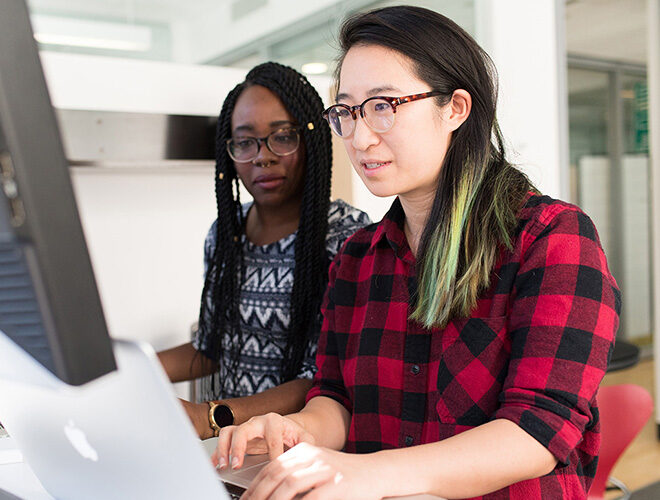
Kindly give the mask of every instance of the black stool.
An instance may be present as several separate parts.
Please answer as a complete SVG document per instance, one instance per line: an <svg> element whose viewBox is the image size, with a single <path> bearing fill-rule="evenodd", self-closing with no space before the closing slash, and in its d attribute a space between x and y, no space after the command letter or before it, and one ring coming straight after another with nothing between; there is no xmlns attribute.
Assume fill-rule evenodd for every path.
<svg viewBox="0 0 660 500"><path fill-rule="evenodd" d="M630 497L633 500L656 500L660 498L660 481L658 481L642 488L638 490L633 491Z"/></svg>
<svg viewBox="0 0 660 500"><path fill-rule="evenodd" d="M615 344L607 372L611 372L631 367L639 362L640 354L640 349L636 345L621 339L617 339Z"/></svg>

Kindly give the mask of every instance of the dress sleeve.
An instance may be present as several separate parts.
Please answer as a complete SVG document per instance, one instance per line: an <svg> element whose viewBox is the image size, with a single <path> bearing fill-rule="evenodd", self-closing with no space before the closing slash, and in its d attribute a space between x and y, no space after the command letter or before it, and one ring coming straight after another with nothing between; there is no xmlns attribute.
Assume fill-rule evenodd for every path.
<svg viewBox="0 0 660 500"><path fill-rule="evenodd" d="M209 287L205 295L202 300L207 301L206 316L201 311L198 321L197 329L192 342L193 347L211 359L215 356L211 353L215 350L204 339L210 338L206 333L210 326L210 322L213 306L211 298L211 293L212 287ZM215 251L216 243L216 231L217 219L207 233L204 244L204 280L205 282L211 260Z"/></svg>
<svg viewBox="0 0 660 500"><path fill-rule="evenodd" d="M325 396L335 400L352 412L352 406L344 384L338 353L336 335L334 328L335 303L334 299L335 281L341 257L341 252L339 252L330 266L328 287L322 305L323 322L319 339L316 360L317 371L313 381L313 385L306 397L306 402L317 396Z"/></svg>
<svg viewBox="0 0 660 500"><path fill-rule="evenodd" d="M319 319L313 323L312 332L310 340L305 351L305 356L303 360L301 368L297 376L299 378L312 379L317 371L316 362L316 356L318 343L319 333L321 327L320 322L321 314L319 313Z"/></svg>
<svg viewBox="0 0 660 500"><path fill-rule="evenodd" d="M336 255L347 239L360 229L365 226L371 223L369 216L365 213L340 200L338 200L331 205L328 222L328 233L326 239L326 250L330 260L334 259Z"/></svg>
<svg viewBox="0 0 660 500"><path fill-rule="evenodd" d="M586 215L577 209L561 207L546 215L545 220L537 219L522 237L530 240L523 246L521 263L516 279L507 326L512 339L512 351L508 371L494 418L504 418L514 422L540 442L562 463L566 464L570 453L581 441L584 433L598 417L593 412L595 394L606 371L614 343L621 305L620 293L610 272L593 223Z"/></svg>

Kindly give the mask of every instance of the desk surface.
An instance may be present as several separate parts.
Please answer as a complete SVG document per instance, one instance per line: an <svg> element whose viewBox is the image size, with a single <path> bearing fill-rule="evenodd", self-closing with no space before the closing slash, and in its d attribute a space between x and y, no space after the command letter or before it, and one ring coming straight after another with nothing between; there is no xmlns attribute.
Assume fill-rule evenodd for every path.
<svg viewBox="0 0 660 500"><path fill-rule="evenodd" d="M27 464L21 461L12 463L4 463L0 460L0 489L25 500L54 500L44 489L38 479ZM204 447L210 455L215 449L217 438L213 438L203 442ZM417 495L413 496L401 497L410 500L439 500L439 497L427 495ZM0 440L6 449L11 441L11 438L4 438ZM0 500L3 498L0 490Z"/></svg>

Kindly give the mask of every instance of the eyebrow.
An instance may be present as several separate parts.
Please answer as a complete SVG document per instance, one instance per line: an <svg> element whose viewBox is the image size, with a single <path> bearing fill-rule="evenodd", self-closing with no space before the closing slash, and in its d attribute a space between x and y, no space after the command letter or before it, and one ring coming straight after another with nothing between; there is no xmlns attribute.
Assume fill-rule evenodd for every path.
<svg viewBox="0 0 660 500"><path fill-rule="evenodd" d="M392 91L401 92L400 89L392 85L384 84L384 85L372 88L366 92L367 97L372 97L383 93L384 92ZM339 93L336 97L336 102L343 100L351 100L351 95L347 93Z"/></svg>
<svg viewBox="0 0 660 500"><path fill-rule="evenodd" d="M237 127L233 129L233 133L240 132L251 132L255 130L254 126L250 124L245 124ZM277 121L270 122L269 126L272 128L280 127L286 125L295 125L295 123L289 120L279 120Z"/></svg>

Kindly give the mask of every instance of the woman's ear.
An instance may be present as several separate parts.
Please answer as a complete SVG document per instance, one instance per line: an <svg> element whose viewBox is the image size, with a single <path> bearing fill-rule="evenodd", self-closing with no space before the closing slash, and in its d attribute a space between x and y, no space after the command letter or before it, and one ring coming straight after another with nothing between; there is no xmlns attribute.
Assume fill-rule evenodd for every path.
<svg viewBox="0 0 660 500"><path fill-rule="evenodd" d="M470 113L472 101L471 100L471 95L466 90L458 89L453 92L452 98L448 104L449 115L446 121L452 131L457 130L468 117Z"/></svg>

